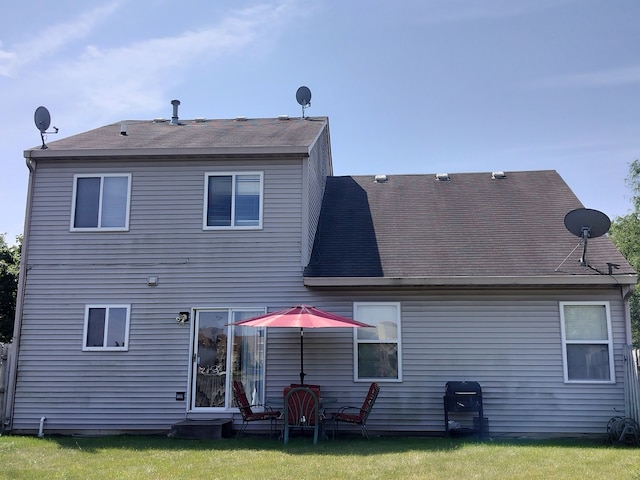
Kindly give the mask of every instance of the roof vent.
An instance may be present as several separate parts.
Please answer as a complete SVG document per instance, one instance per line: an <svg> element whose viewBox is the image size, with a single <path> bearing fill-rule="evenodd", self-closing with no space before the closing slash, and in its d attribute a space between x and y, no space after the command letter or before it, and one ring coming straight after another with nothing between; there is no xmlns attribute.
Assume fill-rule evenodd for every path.
<svg viewBox="0 0 640 480"><path fill-rule="evenodd" d="M387 175L381 174L377 175L375 175L374 179L375 183L384 183L388 181L388 179Z"/></svg>
<svg viewBox="0 0 640 480"><path fill-rule="evenodd" d="M204 117L197 117L193 120L197 123L204 123L208 120Z"/></svg>
<svg viewBox="0 0 640 480"><path fill-rule="evenodd" d="M235 120L238 121L247 121L247 117L245 116L236 116Z"/></svg>
<svg viewBox="0 0 640 480"><path fill-rule="evenodd" d="M289 120L289 115L285 115L287 114L283 115L279 115L278 118L280 120Z"/></svg>
<svg viewBox="0 0 640 480"><path fill-rule="evenodd" d="M504 171L493 171L491 175L491 179L502 179L506 178L506 175Z"/></svg>
<svg viewBox="0 0 640 480"><path fill-rule="evenodd" d="M448 173L437 173L435 176L436 180L441 181L449 181L450 179L450 177Z"/></svg>
<svg viewBox="0 0 640 480"><path fill-rule="evenodd" d="M153 119L153 123L164 123L166 121L165 119L161 117L158 117Z"/></svg>
<svg viewBox="0 0 640 480"><path fill-rule="evenodd" d="M172 100L171 103L173 107L173 112L171 120L170 124L174 125L178 125L179 124L178 109L179 104L180 106L180 101L178 100Z"/></svg>

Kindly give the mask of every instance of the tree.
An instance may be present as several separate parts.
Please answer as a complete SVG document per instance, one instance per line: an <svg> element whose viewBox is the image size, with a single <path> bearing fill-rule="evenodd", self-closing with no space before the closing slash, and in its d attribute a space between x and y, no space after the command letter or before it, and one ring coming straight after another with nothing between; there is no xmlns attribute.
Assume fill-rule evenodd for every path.
<svg viewBox="0 0 640 480"><path fill-rule="evenodd" d="M626 181L634 194L633 199L634 211L626 216L618 217L613 220L609 234L613 242L637 272L640 272L640 160L634 160L629 167L629 173ZM640 290L637 284L636 288L630 299L631 321L633 344L635 348L640 348Z"/></svg>
<svg viewBox="0 0 640 480"><path fill-rule="evenodd" d="M17 238L17 245L8 245L5 240L4 234L0 234L0 342L9 342L13 335L13 331L16 303L19 268L21 253L22 237Z"/></svg>

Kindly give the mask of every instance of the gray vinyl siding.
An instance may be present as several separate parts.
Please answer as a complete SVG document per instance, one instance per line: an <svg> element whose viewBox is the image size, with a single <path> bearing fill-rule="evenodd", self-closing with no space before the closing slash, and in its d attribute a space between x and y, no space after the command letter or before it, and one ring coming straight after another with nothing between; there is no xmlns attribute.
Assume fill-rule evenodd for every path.
<svg viewBox="0 0 640 480"><path fill-rule="evenodd" d="M190 325L181 326L175 322L176 313L196 307L213 307L286 305L303 290L300 259L302 213L301 200L303 159L264 162L235 159L231 162L213 161L97 161L85 162L39 161L35 179L27 277L13 421L14 431L34 431L41 416L46 416L46 431L74 431L163 430L186 416L186 402L174 400L176 392L188 392ZM264 171L264 207L262 230L202 230L205 171ZM128 232L69 232L74 173L132 173L130 228ZM87 304L131 304L129 347L127 352L82 352L84 311ZM158 287L147 286L147 277L158 276Z"/></svg>
<svg viewBox="0 0 640 480"><path fill-rule="evenodd" d="M374 293L344 292L330 300L326 294L315 303L331 311L351 316L353 302L372 301L401 301L402 324L403 382L380 382L381 392L369 420L369 429L382 432L440 433L444 431L443 393L446 381L478 381L483 389L485 416L489 418L491 436L566 436L587 434L596 435L605 434L608 419L624 412L624 381L622 347L625 341L623 306L619 291L609 289L589 292L569 291L449 291L404 293L381 291ZM609 301L611 308L616 384L564 384L560 327L559 301ZM305 333L305 370L308 382L322 384L323 394L340 398L340 404L360 405L369 383L353 381L353 339L351 331L312 330ZM280 387L296 377L298 370L298 335L271 328L269 332L269 385ZM451 417L470 427L472 415Z"/></svg>
<svg viewBox="0 0 640 480"><path fill-rule="evenodd" d="M482 385L491 435L549 435L604 434L608 419L624 410L622 346L626 338L623 303L617 289L409 290L355 290L305 289L302 282L301 254L314 238L305 230L315 228L322 189L316 180L324 178L315 168L327 158L313 151L308 166L301 160L154 160L125 162L101 160L87 162L39 161L35 177L27 278L13 422L15 432L36 432L40 418L46 416L46 431L138 431L165 430L188 415L186 401L175 401L175 392L188 392L191 326L175 323L176 313L194 308L241 307L277 309L296 303L307 303L352 318L354 302L389 301L401 303L403 381L381 383L382 390L369 421L370 431L431 433L444 431L442 397L446 380L475 380ZM558 301L601 300L610 301L615 349L616 384L564 384ZM264 214L262 230L202 230L204 173L215 171L264 171ZM131 215L129 232L69 232L74 173L132 173ZM369 384L353 380L353 332L349 329L305 331L305 368L308 382L321 384L325 395L338 397L340 404L360 404ZM131 304L130 348L125 352L82 352L84 313L86 304ZM279 397L285 385L298 380L300 335L297 329L269 329L267 333L266 397ZM207 416L240 418L233 409ZM158 276L158 286L147 286L147 276Z"/></svg>
<svg viewBox="0 0 640 480"><path fill-rule="evenodd" d="M331 170L328 133L328 129L325 129L311 151L307 171L307 181L305 187L308 194L308 220L302 225L307 227L303 229L303 235L306 235L306 241L303 247L301 262L303 266L306 266L310 258L317 229L326 179L327 176L332 174Z"/></svg>

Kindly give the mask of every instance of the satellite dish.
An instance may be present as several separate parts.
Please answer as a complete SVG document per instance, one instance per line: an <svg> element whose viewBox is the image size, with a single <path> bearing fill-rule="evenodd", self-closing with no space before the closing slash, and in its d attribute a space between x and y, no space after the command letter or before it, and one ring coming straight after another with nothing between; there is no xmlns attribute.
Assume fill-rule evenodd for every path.
<svg viewBox="0 0 640 480"><path fill-rule="evenodd" d="M302 106L306 106L310 105L311 96L311 92L309 88L305 86L300 86L296 93L296 98L298 103Z"/></svg>
<svg viewBox="0 0 640 480"><path fill-rule="evenodd" d="M58 133L58 128L54 126L55 132L49 132L45 131L49 128L51 121L50 113L47 108L43 106L39 106L35 111L34 116L34 121L36 126L40 132L42 141L42 145L41 149L46 149L48 148L45 143L45 134L50 133Z"/></svg>
<svg viewBox="0 0 640 480"><path fill-rule="evenodd" d="M298 87L296 94L296 99L298 103L302 106L302 118L304 118L304 112L306 108L310 106L311 96L311 92L309 88L305 86Z"/></svg>
<svg viewBox="0 0 640 480"><path fill-rule="evenodd" d="M568 231L582 239L583 249L583 254L580 260L581 265L587 265L586 261L587 239L600 237L608 232L611 224L611 222L607 215L597 210L584 208L579 208L571 211L565 215L564 224Z"/></svg>
<svg viewBox="0 0 640 480"><path fill-rule="evenodd" d="M36 127L43 133L49 128L51 121L50 113L47 108L43 106L39 106L36 110L34 115L34 119Z"/></svg>

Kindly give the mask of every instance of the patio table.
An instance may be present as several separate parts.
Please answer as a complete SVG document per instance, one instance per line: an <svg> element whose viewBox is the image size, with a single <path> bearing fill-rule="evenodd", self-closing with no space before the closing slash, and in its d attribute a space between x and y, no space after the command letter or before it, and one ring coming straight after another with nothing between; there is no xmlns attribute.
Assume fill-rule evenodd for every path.
<svg viewBox="0 0 640 480"><path fill-rule="evenodd" d="M337 397L329 396L321 396L319 399L320 415L322 419L320 423L320 434L321 438L328 440L328 436L324 427L324 421L326 417L324 410L328 406L337 404L338 400ZM284 396L278 397L266 397L266 404L273 408L282 412L280 419L284 419Z"/></svg>
<svg viewBox="0 0 640 480"><path fill-rule="evenodd" d="M284 397L266 397L266 404L278 410L283 410L284 406ZM328 406L339 403L337 397L327 396L320 396L319 399L320 409L325 408Z"/></svg>

